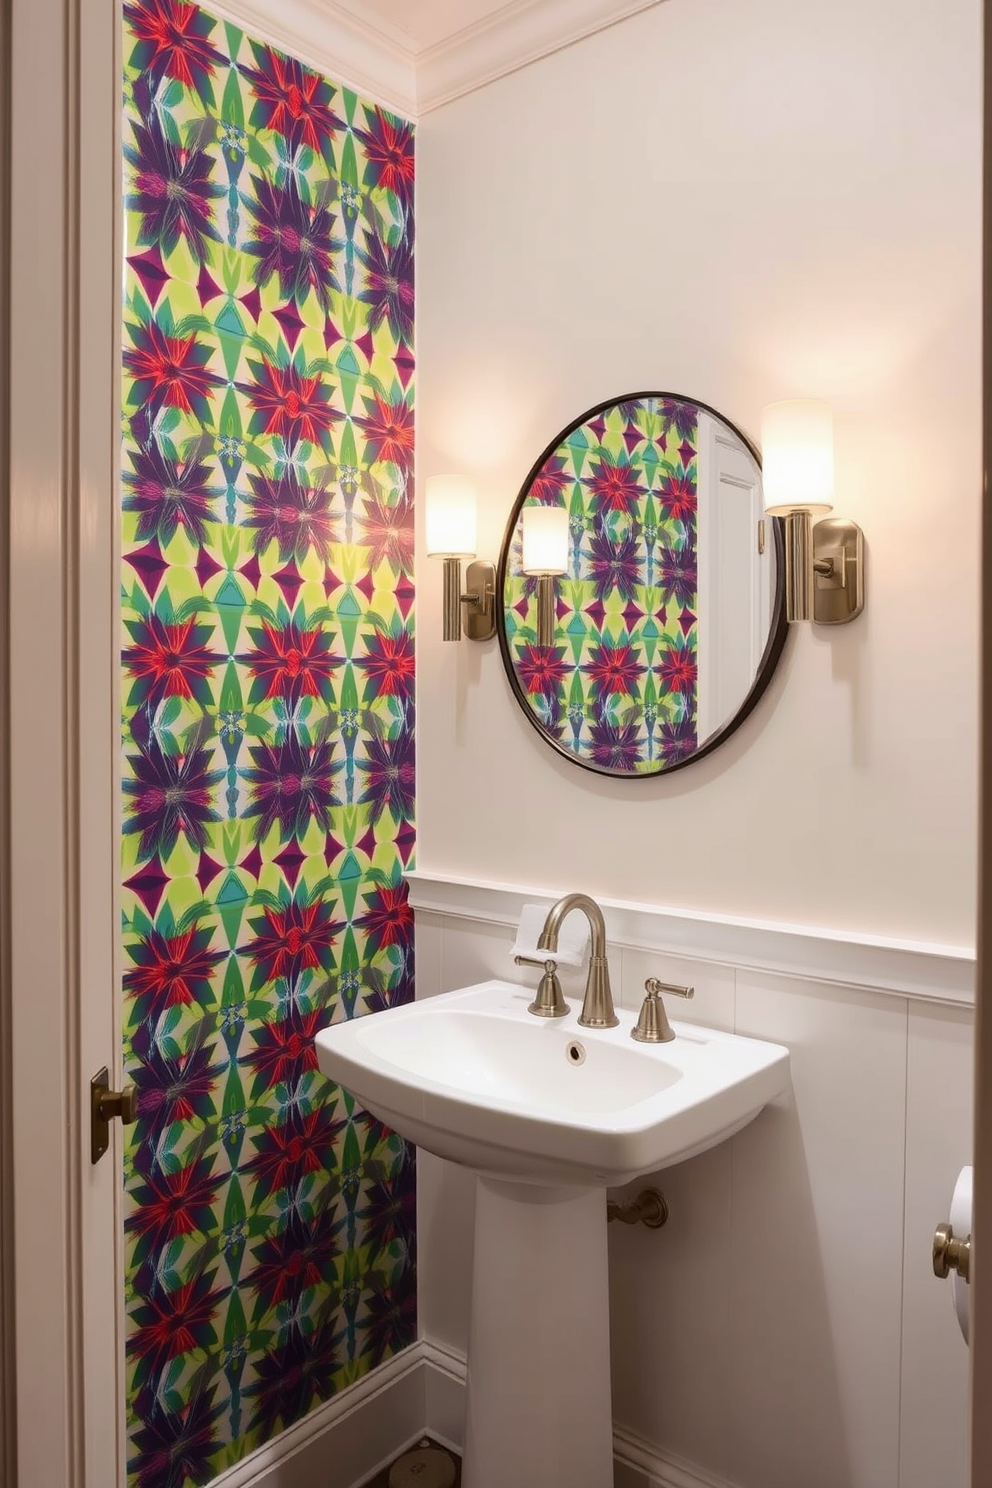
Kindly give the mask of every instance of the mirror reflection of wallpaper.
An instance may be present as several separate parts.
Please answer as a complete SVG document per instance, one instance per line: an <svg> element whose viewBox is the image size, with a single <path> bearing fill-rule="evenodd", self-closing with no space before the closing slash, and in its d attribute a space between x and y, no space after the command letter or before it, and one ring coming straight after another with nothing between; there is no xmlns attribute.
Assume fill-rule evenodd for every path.
<svg viewBox="0 0 992 1488"><path fill-rule="evenodd" d="M696 551L698 410L694 404L652 396L611 405L572 431L546 460L530 484L528 503L565 506L569 513L570 552L568 574L556 580L557 612L555 644L540 648L536 633L536 580L521 573L521 522L512 543L503 596L508 647L519 684L544 731L580 761L604 771L626 774L655 772L690 757L697 748L697 566Z"/></svg>
<svg viewBox="0 0 992 1488"><path fill-rule="evenodd" d="M178 1488L204 1483L416 1337L414 1153L318 1074L313 1039L322 1025L413 996L412 921L402 877L414 845L413 504L413 127L182 0L134 0L124 6L126 255L123 351L123 860L125 1069L138 1091L138 1123L127 1132L125 1168L126 1312L129 1482L137 1488Z"/></svg>

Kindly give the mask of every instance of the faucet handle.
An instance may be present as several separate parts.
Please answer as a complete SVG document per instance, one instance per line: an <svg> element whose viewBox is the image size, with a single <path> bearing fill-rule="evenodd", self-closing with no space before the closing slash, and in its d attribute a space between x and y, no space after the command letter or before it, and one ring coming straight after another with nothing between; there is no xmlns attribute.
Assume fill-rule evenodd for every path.
<svg viewBox="0 0 992 1488"><path fill-rule="evenodd" d="M553 958L539 959L518 954L514 956L514 964L542 967L544 974L540 980L534 1001L528 1007L528 1011L536 1016L543 1017L564 1017L568 1012L557 973L557 963Z"/></svg>
<svg viewBox="0 0 992 1488"><path fill-rule="evenodd" d="M671 1026L660 994L665 991L690 1000L694 995L694 987L663 983L657 977L648 977L644 984L646 996L642 1005L636 1026L631 1030L631 1037L637 1041L651 1043L672 1041L676 1036Z"/></svg>
<svg viewBox="0 0 992 1488"><path fill-rule="evenodd" d="M661 982L657 977L648 977L644 982L645 991L650 998L665 992L690 1000L694 997L694 987Z"/></svg>

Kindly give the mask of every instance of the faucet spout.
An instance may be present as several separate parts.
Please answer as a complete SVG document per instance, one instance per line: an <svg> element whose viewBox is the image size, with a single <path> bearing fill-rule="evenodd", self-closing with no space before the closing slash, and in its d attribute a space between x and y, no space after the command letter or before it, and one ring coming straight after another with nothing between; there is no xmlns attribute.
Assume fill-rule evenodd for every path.
<svg viewBox="0 0 992 1488"><path fill-rule="evenodd" d="M591 935L589 968L582 1011L578 1020L581 1026L595 1028L614 1027L620 1022L614 1011L606 951L606 934L604 918L600 908L590 896L580 893L571 893L562 898L549 910L538 944L539 949L557 953L560 926L565 917L572 911L578 909L584 912L589 923Z"/></svg>

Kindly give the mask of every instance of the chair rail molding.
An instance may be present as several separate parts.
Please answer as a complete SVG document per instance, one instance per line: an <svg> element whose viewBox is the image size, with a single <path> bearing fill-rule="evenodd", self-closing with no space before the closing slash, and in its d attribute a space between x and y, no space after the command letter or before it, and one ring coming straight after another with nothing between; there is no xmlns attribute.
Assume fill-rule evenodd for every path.
<svg viewBox="0 0 992 1488"><path fill-rule="evenodd" d="M816 982L891 994L941 1005L974 1005L975 948L923 942L638 903L596 895L606 921L608 942L620 948L653 951ZM561 895L548 889L471 880L420 869L406 873L412 908L460 919L516 926L524 903L552 903Z"/></svg>

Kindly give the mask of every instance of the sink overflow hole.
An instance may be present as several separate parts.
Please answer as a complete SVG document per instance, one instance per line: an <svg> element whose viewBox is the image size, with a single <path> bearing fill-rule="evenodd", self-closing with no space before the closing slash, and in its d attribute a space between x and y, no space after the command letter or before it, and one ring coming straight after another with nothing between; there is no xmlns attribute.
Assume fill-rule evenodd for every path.
<svg viewBox="0 0 992 1488"><path fill-rule="evenodd" d="M585 1062L586 1056L586 1051L581 1043L574 1041L568 1044L566 1050L566 1056L569 1062L575 1065L580 1065Z"/></svg>

